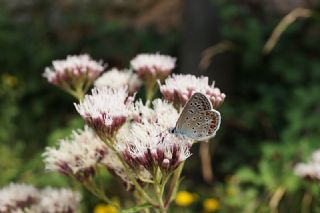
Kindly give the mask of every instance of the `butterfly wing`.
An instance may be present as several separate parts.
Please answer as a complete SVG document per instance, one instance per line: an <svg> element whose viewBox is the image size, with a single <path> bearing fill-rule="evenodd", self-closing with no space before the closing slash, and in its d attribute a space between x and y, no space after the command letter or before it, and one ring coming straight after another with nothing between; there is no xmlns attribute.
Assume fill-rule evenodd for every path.
<svg viewBox="0 0 320 213"><path fill-rule="evenodd" d="M209 111L199 112L199 117L198 115L196 121L195 126L196 126L192 133L190 137L196 140L201 141L207 140L215 136L217 131L220 127L221 120L221 116L219 112L213 109Z"/></svg>
<svg viewBox="0 0 320 213"><path fill-rule="evenodd" d="M192 139L199 141L207 140L215 136L218 129L219 129L221 121L221 116L219 112L213 109L211 110L203 111L195 113L191 118L185 121L181 126L182 127L175 129L178 134L184 135Z"/></svg>
<svg viewBox="0 0 320 213"><path fill-rule="evenodd" d="M212 105L210 101L206 96L201 93L194 93L185 105L182 111L176 124L176 129L180 129L183 128L184 124L189 120L198 112L210 110L212 109Z"/></svg>
<svg viewBox="0 0 320 213"><path fill-rule="evenodd" d="M213 109L210 100L206 96L201 93L195 93L186 104L177 122L175 129L176 133L186 136L192 139L200 141L209 139L215 136L216 133L220 126L221 121L221 117L219 112Z"/></svg>

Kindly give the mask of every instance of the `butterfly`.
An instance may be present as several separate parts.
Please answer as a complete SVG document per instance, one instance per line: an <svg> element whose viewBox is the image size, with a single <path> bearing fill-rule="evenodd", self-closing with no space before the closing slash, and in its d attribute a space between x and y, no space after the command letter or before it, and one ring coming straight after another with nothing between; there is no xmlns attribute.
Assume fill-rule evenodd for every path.
<svg viewBox="0 0 320 213"><path fill-rule="evenodd" d="M211 102L204 94L200 93L194 93L185 105L178 119L174 128L169 131L178 135L185 136L191 139L199 141L207 140L215 136L218 129L219 129L221 121L221 116L219 112L213 108Z"/></svg>

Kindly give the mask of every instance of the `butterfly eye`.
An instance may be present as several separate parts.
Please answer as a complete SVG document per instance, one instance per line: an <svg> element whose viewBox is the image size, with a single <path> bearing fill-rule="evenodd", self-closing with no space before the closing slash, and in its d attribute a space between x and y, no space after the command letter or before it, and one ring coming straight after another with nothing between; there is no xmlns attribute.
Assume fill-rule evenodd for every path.
<svg viewBox="0 0 320 213"><path fill-rule="evenodd" d="M170 128L169 131L169 133L173 134L174 133L175 133L176 128Z"/></svg>

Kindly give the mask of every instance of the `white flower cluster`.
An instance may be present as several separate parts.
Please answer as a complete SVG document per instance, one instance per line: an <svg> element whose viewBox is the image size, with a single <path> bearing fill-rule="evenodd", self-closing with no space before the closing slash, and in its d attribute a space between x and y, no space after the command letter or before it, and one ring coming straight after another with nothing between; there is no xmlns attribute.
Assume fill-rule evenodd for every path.
<svg viewBox="0 0 320 213"><path fill-rule="evenodd" d="M320 150L316 150L312 155L311 160L307 163L299 163L295 166L294 171L297 176L305 178L311 180L315 180L320 181Z"/></svg>
<svg viewBox="0 0 320 213"><path fill-rule="evenodd" d="M49 187L42 190L39 190L32 186L31 185L23 184L10 183L9 185L1 189L0 190L0 212L3 213L53 213L75 213L81 200L81 195L77 192L73 191L69 189L56 189Z"/></svg>
<svg viewBox="0 0 320 213"><path fill-rule="evenodd" d="M73 82L77 82L81 81L86 82L95 80L103 71L104 67L101 62L98 62L91 59L89 55L84 54L84 55L73 56L69 56L64 60L56 60L52 62L52 67L47 67L43 75L49 82L57 86L64 87L67 85L74 84Z"/></svg>
<svg viewBox="0 0 320 213"><path fill-rule="evenodd" d="M3 213L7 213L17 211L24 209L26 209L38 202L39 198L40 200L40 195L38 190L34 187L26 184L20 184L10 183L9 185L5 187L0 190L0 212Z"/></svg>
<svg viewBox="0 0 320 213"><path fill-rule="evenodd" d="M83 101L78 104L75 104L76 109L83 118L87 123L91 127L96 130L97 134L102 138L107 138L112 137L117 130L124 124L130 114L130 110L129 109L132 101L132 97L128 97L128 93L126 88L113 89L106 87L101 88L94 88L91 95L86 95Z"/></svg>
<svg viewBox="0 0 320 213"><path fill-rule="evenodd" d="M95 171L94 169L97 164L104 160L108 152L107 146L100 140L90 128L86 127L82 130L74 131L70 138L60 140L59 147L55 148L47 147L45 152L43 155L46 169L50 171L57 171L63 174L68 175L74 176L78 179L81 180L93 175Z"/></svg>
<svg viewBox="0 0 320 213"><path fill-rule="evenodd" d="M177 75L172 75L166 79L163 85L159 83L161 92L165 99L178 105L183 106L188 100L195 92L200 92L206 95L211 101L214 108L219 107L223 102L226 96L225 94L221 92L219 88L215 87L214 82L210 85L208 77L200 76L202 77L197 77L193 75L188 75L179 74Z"/></svg>
<svg viewBox="0 0 320 213"><path fill-rule="evenodd" d="M129 189L135 187L141 191L144 184L166 180L174 170L191 155L190 150L193 140L178 134L168 131L175 126L179 116L177 109L185 104L195 92L200 92L206 95L211 100L213 107L217 108L223 103L225 96L212 82L210 86L208 77L197 77L190 75L173 75L164 81L162 86L163 80L170 75L175 66L176 59L170 56L157 54L139 54L130 63L134 73L130 70L119 70L115 68L108 71L95 81L104 68L101 63L93 61L88 55L74 56L69 56L66 60L53 62L53 67L46 69L44 76L52 83L62 87L81 101L74 104L77 111L86 122L89 127L74 132L70 138L60 140L57 148L47 148L43 155L46 169L74 177L88 188L96 186L87 184L95 181L94 176L99 168L106 169L111 173L121 178ZM49 188L41 193L49 199L41 199L38 209L54 205L58 212L72 211L81 198L62 190L54 193ZM157 80L159 84L161 92L166 100L157 99L152 102L148 101L144 104L140 99L133 104L135 93L142 83L140 78L145 86L146 99L151 100L156 92ZM83 96L94 80L95 87L90 94ZM68 197L69 206L58 199L61 197Z"/></svg>
<svg viewBox="0 0 320 213"><path fill-rule="evenodd" d="M141 165L151 173L153 168L156 166L160 167L162 171L167 172L173 171L178 165L190 156L190 152L189 150L192 144L190 140L178 136L174 134L169 133L168 129L174 125L178 117L178 114L173 105L158 99L153 102L154 109L151 109L139 102L136 103L136 112L139 112L139 117L138 122L131 125L130 132L125 134L119 134L117 138L117 149L129 165L134 168L139 168Z"/></svg>
<svg viewBox="0 0 320 213"><path fill-rule="evenodd" d="M153 109L144 104L143 104L141 100L135 102L135 103L132 114L135 121L138 122L143 123L147 122L152 123L157 123L162 129L164 131L168 130L170 128L174 127L176 122L178 119L179 115L177 111L173 106L173 105L167 102L160 99L155 99L152 103Z"/></svg>
<svg viewBox="0 0 320 213"><path fill-rule="evenodd" d="M98 165L103 165L113 174L120 177L127 186L129 187L131 183L126 173L123 165L114 152L103 143L93 130L86 126L83 130L74 131L71 137L66 139L60 140L59 147L57 148L46 148L46 152L43 154L45 166L48 171L54 171L59 172L65 175L76 177L80 182L90 177L95 175L96 169Z"/></svg>
<svg viewBox="0 0 320 213"><path fill-rule="evenodd" d="M41 197L40 201L36 206L32 208L32 212L43 213L75 213L81 200L81 194L77 192L71 191L73 190L63 188L59 189L55 189L50 187L47 187L41 191Z"/></svg>
<svg viewBox="0 0 320 213"><path fill-rule="evenodd" d="M162 55L157 53L158 54L140 54L133 58L130 63L132 67L143 80L147 80L150 78L156 78L163 79L169 75L175 67L175 65L176 59L170 56L166 55Z"/></svg>
<svg viewBox="0 0 320 213"><path fill-rule="evenodd" d="M189 150L192 144L189 140L167 132L163 132L161 127L156 123L138 123L132 125L131 134L119 136L117 147L118 150L129 165L133 168L139 168L141 165L151 173L153 172L153 168L157 166L164 172L168 172L172 171L177 168L180 163L184 161L191 155Z"/></svg>
<svg viewBox="0 0 320 213"><path fill-rule="evenodd" d="M115 152L110 150L108 154L104 159L102 162L103 165L105 165L109 172L114 175L120 177L127 189L128 190L132 189L133 185L133 184L129 177L128 176L127 172L124 167L122 163L118 158L118 157ZM135 172L136 173L132 174L134 178L138 180L142 178L141 182L142 181L147 180L151 180L152 178L149 172L148 172L143 168L136 168ZM127 134L123 132L126 130L121 129L120 132Z"/></svg>
<svg viewBox="0 0 320 213"><path fill-rule="evenodd" d="M134 93L138 90L142 83L138 77L137 74L133 73L132 70L127 69L121 70L116 69L118 68L111 68L113 69L107 71L96 80L94 84L97 88L105 87L109 87L115 89L126 87L128 88L129 94L133 94Z"/></svg>

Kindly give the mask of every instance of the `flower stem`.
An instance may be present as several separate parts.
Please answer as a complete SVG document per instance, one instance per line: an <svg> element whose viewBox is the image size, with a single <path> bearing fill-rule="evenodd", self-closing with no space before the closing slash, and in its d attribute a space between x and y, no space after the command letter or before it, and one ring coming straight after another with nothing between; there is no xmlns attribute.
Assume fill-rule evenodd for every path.
<svg viewBox="0 0 320 213"><path fill-rule="evenodd" d="M161 213L165 213L166 212L166 208L163 201L163 194L165 183L164 181L161 181L162 177L161 172L159 168L156 168L156 170L154 174L155 179L154 188L155 192L158 202L158 206L159 210Z"/></svg>
<svg viewBox="0 0 320 213"><path fill-rule="evenodd" d="M151 102L153 98L157 91L156 84L157 86L156 81L155 79L149 79L151 80L147 80L149 81L145 83L146 95L146 101L149 102L147 101Z"/></svg>
<svg viewBox="0 0 320 213"><path fill-rule="evenodd" d="M179 180L184 166L184 162L182 162L176 170L173 175L171 182L165 202L165 207L167 208L171 202L174 198L177 190L179 186Z"/></svg>
<svg viewBox="0 0 320 213"><path fill-rule="evenodd" d="M81 85L81 87L77 87L75 91L75 96L78 100L79 102L83 100L84 98L85 93L82 87Z"/></svg>
<svg viewBox="0 0 320 213"><path fill-rule="evenodd" d="M65 90L65 91L77 99L79 102L83 100L84 99L84 95L85 95L83 90L80 88L76 88L78 89L74 90L70 88L67 87L63 89Z"/></svg>
<svg viewBox="0 0 320 213"><path fill-rule="evenodd" d="M274 193L270 201L269 205L271 209L271 212L274 213L278 213L278 207L280 202L284 195L286 191L286 188L282 186L279 186Z"/></svg>
<svg viewBox="0 0 320 213"><path fill-rule="evenodd" d="M118 209L119 207L112 202L105 194L103 191L98 188L93 180L90 179L85 181L84 180L83 184L86 188L87 189L98 198L111 205L112 205Z"/></svg>

